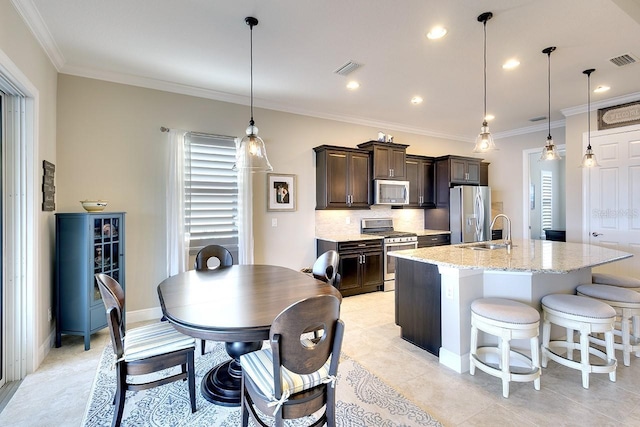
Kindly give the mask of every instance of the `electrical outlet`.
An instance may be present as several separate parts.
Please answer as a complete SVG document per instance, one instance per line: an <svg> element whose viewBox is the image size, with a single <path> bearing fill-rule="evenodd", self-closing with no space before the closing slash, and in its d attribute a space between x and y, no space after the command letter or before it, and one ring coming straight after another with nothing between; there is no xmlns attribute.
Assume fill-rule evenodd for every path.
<svg viewBox="0 0 640 427"><path fill-rule="evenodd" d="M449 299L453 299L453 287L449 284L448 283L445 287L445 298Z"/></svg>
<svg viewBox="0 0 640 427"><path fill-rule="evenodd" d="M48 321L51 322L52 320L52 309L50 306L48 309Z"/></svg>
<svg viewBox="0 0 640 427"><path fill-rule="evenodd" d="M277 218L272 218L271 222L271 226L273 227L277 227L278 223Z"/></svg>

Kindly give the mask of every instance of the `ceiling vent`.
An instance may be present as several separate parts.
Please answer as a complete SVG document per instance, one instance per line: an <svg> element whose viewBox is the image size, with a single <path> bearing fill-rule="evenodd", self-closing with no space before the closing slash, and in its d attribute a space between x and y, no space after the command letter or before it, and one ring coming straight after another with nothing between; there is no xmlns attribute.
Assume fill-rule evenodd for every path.
<svg viewBox="0 0 640 427"><path fill-rule="evenodd" d="M540 116L538 117L530 118L529 121L532 122L536 122L544 120L548 119L547 118L546 116Z"/></svg>
<svg viewBox="0 0 640 427"><path fill-rule="evenodd" d="M339 75L346 76L361 67L362 65L357 63L353 61L349 61L343 65L333 72Z"/></svg>
<svg viewBox="0 0 640 427"><path fill-rule="evenodd" d="M639 59L634 55L630 53L625 53L627 54L620 55L609 59L614 64L619 67L631 64L638 62Z"/></svg>

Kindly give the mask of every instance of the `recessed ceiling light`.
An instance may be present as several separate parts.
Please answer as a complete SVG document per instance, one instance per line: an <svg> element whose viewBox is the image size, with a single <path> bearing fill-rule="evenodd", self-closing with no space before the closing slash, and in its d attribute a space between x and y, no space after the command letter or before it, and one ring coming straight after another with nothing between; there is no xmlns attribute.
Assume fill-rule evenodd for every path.
<svg viewBox="0 0 640 427"><path fill-rule="evenodd" d="M419 96L413 96L415 97L411 98L411 103L415 105L420 104L423 102L423 98Z"/></svg>
<svg viewBox="0 0 640 427"><path fill-rule="evenodd" d="M445 28L440 26L436 26L431 29L427 34L427 38L432 40L439 39L443 37L447 34L447 29Z"/></svg>
<svg viewBox="0 0 640 427"><path fill-rule="evenodd" d="M597 87L596 87L593 92L596 93L606 92L606 91L610 90L610 87L608 86L601 85Z"/></svg>
<svg viewBox="0 0 640 427"><path fill-rule="evenodd" d="M485 119L483 120L490 121L496 118L494 117L496 116L489 114L488 114L483 118Z"/></svg>
<svg viewBox="0 0 640 427"><path fill-rule="evenodd" d="M351 90L354 90L359 88L360 84L356 81L350 81L347 85L346 87Z"/></svg>
<svg viewBox="0 0 640 427"><path fill-rule="evenodd" d="M502 69L512 69L517 67L521 64L520 63L517 59L510 59L504 63L502 67L504 68Z"/></svg>

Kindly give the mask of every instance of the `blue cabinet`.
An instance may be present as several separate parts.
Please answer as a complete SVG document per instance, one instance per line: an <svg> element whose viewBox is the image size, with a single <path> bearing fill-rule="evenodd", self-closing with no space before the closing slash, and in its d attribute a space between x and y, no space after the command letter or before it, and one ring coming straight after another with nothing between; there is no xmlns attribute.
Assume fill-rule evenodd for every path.
<svg viewBox="0 0 640 427"><path fill-rule="evenodd" d="M80 335L84 337L85 350L90 349L90 335L107 326L106 313L94 275L98 273L104 273L113 277L125 290L125 260L124 256L125 214L121 212L111 213L56 213L56 254L55 258L56 314L56 347L60 347L62 334Z"/></svg>

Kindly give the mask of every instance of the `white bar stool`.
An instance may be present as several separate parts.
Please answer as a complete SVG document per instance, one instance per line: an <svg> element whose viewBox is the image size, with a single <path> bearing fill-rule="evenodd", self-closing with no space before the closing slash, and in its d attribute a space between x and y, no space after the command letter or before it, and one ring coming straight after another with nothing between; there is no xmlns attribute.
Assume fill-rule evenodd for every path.
<svg viewBox="0 0 640 427"><path fill-rule="evenodd" d="M576 288L577 294L596 299L610 305L615 310L617 317L615 334L621 337L622 344L614 342L614 348L623 351L624 366L630 366L630 356L632 352L635 352L636 357L640 357L640 314L640 293L632 290L620 287L614 286L595 284L581 285ZM600 345L604 344L603 340L596 337L590 337L591 341ZM631 324L633 327L633 334L631 334L630 328Z"/></svg>
<svg viewBox="0 0 640 427"><path fill-rule="evenodd" d="M522 382L534 381L535 390L540 390L540 374L541 376L539 349L539 312L526 304L511 300L499 298L484 298L473 301L471 305L471 327L470 375L474 375L476 367L488 374L502 379L504 397L509 398L509 381ZM531 358L519 352L510 349L510 340L530 338L531 348ZM478 330L499 337L498 346L485 346L478 348ZM528 367L526 372L515 372L511 365L510 357L522 361ZM498 356L499 363L497 368L481 358L483 354L493 354Z"/></svg>
<svg viewBox="0 0 640 427"><path fill-rule="evenodd" d="M602 273L592 273L592 283L596 284L600 284L621 287L636 291L640 291L640 280L629 276L618 275Z"/></svg>
<svg viewBox="0 0 640 427"><path fill-rule="evenodd" d="M560 364L582 372L582 384L584 388L589 389L589 373L608 373L611 381L615 383L617 362L615 358L614 347L614 338L615 310L610 306L600 301L582 296L561 294L551 294L543 297L541 301L544 316L543 325L542 366L546 368L549 358ZM606 353L589 345L589 335L594 333L604 333L605 337ZM550 340L551 323L566 328L566 340ZM603 360L605 364L595 365L590 363L590 354ZM579 349L581 353L579 362L573 360L573 349ZM574 343L573 336L575 330L580 332L580 343ZM557 349L566 349L566 357L554 351Z"/></svg>

